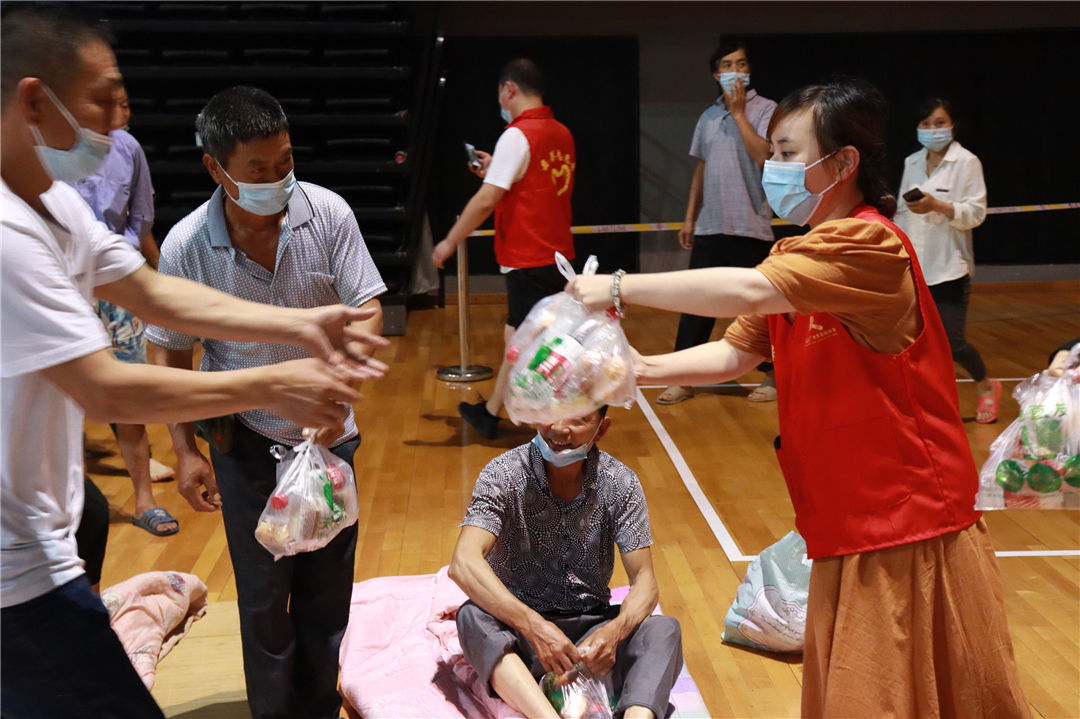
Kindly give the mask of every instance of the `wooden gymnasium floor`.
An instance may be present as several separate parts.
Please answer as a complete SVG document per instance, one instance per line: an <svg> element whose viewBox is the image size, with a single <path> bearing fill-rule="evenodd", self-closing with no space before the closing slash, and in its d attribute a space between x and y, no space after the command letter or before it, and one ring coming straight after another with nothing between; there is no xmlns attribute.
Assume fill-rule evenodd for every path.
<svg viewBox="0 0 1080 719"><path fill-rule="evenodd" d="M743 386L705 390L692 400L669 408L655 403L659 388L643 388L644 404L610 413L615 423L603 447L633 468L642 480L650 505L663 610L682 621L686 661L714 717L798 717L801 661L724 646L720 640L724 616L752 555L793 529L793 512L770 445L778 425L774 405L747 403ZM480 439L460 422L454 407L461 400L475 401L492 383L463 386L436 381L435 368L457 362L456 307L412 312L407 333L379 355L392 366L385 380L365 387L366 397L358 407L358 423L365 438L356 462L361 511L355 579L387 575L431 573L448 563L462 514L478 471L494 455L531 438L530 429L509 427L497 441ZM236 590L219 515L193 513L171 484L155 485L158 501L182 521L179 535L158 539L131 525L132 489L117 457L91 464L90 470L115 509L103 587L142 571L170 569L197 573L208 584L212 605L209 613L161 664L155 694L170 716L204 719L246 717L235 609ZM986 515L997 550L1022 553L999 558L1013 639L1025 691L1037 717L1080 717L1080 515L1075 513L1007 511ZM1080 335L1080 282L975 285L967 334L984 355L992 376L1020 379L1045 366L1047 353L1065 339ZM497 367L504 308L497 297L479 297L471 310L473 361ZM634 308L624 324L632 344L645 353L668 351L674 339L676 316ZM989 443L1017 414L1009 381L997 425L975 425L973 384L959 383L960 405L977 462L984 461ZM688 490L672 456L681 459L730 538L719 541ZM150 428L156 457L167 462L174 458L163 426ZM88 435L96 443L112 442L107 427L89 424ZM612 582L626 582L620 566Z"/></svg>

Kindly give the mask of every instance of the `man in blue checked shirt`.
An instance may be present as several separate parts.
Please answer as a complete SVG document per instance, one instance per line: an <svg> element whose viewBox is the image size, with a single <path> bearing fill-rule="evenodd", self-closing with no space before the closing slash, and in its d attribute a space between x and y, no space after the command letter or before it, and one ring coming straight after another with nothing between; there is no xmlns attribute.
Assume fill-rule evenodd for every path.
<svg viewBox="0 0 1080 719"><path fill-rule="evenodd" d="M234 87L214 95L195 120L204 151L203 164L218 186L209 200L175 225L164 240L159 268L163 274L182 276L244 299L301 309L335 302L376 311L359 325L367 332L380 333L382 321L378 297L386 288L365 245L351 208L341 197L323 187L295 180L288 121L278 101L264 91L249 87ZM269 410L252 410L210 422L210 465L195 446L193 423L169 426L178 460L178 489L197 512L221 509L236 579L248 702L254 719L337 717L341 703L336 687L339 645L348 620L357 533L355 524L342 532L323 549L277 560L254 539L255 525L276 483L276 461L268 451L275 444L294 446L302 442L303 427ZM173 367L192 367L194 343L203 345L202 371L217 371L255 367L304 356L304 350L277 344L218 341L153 326L147 330L147 338L162 349L158 360ZM320 441L351 465L360 440L351 409L342 427L321 434ZM350 349L370 353L373 348L360 346Z"/></svg>

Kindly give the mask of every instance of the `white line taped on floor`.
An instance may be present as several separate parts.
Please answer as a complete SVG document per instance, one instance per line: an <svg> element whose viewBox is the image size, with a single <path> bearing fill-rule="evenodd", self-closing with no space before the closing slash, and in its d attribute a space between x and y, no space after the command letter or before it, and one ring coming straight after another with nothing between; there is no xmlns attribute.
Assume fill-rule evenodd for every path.
<svg viewBox="0 0 1080 719"><path fill-rule="evenodd" d="M729 560L733 562L751 561L754 557L742 554L730 533L703 492L680 452L639 388L637 392L637 401L680 476L683 482Z"/></svg>
<svg viewBox="0 0 1080 719"><path fill-rule="evenodd" d="M637 401L643 413L668 455L681 479L730 562L750 562L758 555L744 555L706 496L679 450L641 391L649 386L639 386L637 390ZM1004 558L1017 557L1060 557L1080 556L1080 550L1016 550L1016 551L995 551L996 556Z"/></svg>

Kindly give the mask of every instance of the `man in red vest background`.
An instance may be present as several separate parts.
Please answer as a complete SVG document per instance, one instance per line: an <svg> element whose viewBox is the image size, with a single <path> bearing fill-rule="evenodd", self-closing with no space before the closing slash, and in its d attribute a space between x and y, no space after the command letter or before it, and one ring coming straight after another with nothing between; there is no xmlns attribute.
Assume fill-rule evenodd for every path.
<svg viewBox="0 0 1080 719"><path fill-rule="evenodd" d="M569 129L554 119L551 109L543 103L544 79L539 67L531 60L518 58L504 65L498 81L498 100L503 119L508 123L491 154L478 151L479 167L469 166L484 181L446 237L433 248L432 260L439 269L469 235L495 211L495 256L507 283L508 315L503 334L506 343L537 300L562 291L565 281L556 268L554 258L557 251L572 260L574 253L571 225L571 198L576 163L574 141ZM495 438L510 364L503 359L491 397L485 402L459 404L460 415L484 437Z"/></svg>

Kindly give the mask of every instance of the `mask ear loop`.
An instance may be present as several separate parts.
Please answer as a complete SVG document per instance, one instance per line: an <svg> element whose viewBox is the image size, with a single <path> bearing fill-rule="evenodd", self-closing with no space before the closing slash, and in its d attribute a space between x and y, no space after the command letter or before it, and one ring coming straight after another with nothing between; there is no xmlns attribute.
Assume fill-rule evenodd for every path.
<svg viewBox="0 0 1080 719"><path fill-rule="evenodd" d="M42 83L41 87L54 105L61 113L71 126L77 131L83 129L47 84Z"/></svg>
<svg viewBox="0 0 1080 719"><path fill-rule="evenodd" d="M46 94L67 121L71 127L75 130L77 135L85 134L96 140L112 144L112 138L80 125L47 84L42 83L41 87Z"/></svg>

